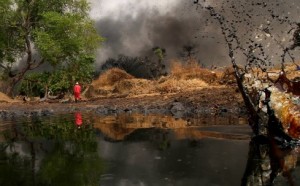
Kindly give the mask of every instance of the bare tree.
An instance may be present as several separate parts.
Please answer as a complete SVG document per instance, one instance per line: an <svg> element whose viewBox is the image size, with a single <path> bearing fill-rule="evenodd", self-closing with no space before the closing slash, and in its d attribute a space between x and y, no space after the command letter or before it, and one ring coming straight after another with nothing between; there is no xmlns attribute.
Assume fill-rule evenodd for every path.
<svg viewBox="0 0 300 186"><path fill-rule="evenodd" d="M286 61L288 60L292 62L299 68L295 62L297 57L295 50L300 44L300 31L299 24L295 21L297 18L296 13L291 14L292 9L288 8L281 10L281 7L285 7L285 2L270 0L262 2L257 0L245 1L220 1L194 0L194 3L201 13L201 19L205 13L212 19L208 19L217 27L224 39L230 61L234 70L237 83L249 113L250 118L249 122L256 134L267 134L270 122L279 123L268 103L269 101L271 92L265 87L254 90L254 86L250 87L247 85L245 76L251 75L252 80L258 81L262 84L265 79L260 78L268 75L268 70L277 63L281 64L282 73L279 74L280 81L273 82L269 81L267 86L271 86L277 83L286 83L289 85L287 90L292 90L296 87L284 76ZM267 115L261 111L260 102L262 92L264 95L268 112ZM294 7L299 2L293 1ZM253 73L258 71L260 73ZM258 74L265 74L263 76Z"/></svg>

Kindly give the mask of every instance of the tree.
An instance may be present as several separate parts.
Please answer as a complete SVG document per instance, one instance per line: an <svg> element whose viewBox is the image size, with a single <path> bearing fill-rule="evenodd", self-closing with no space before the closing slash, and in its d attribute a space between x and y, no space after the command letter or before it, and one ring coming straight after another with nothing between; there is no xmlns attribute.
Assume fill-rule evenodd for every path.
<svg viewBox="0 0 300 186"><path fill-rule="evenodd" d="M188 45L184 45L182 48L182 53L180 54L182 58L186 61L191 62L194 57L195 60L195 54L197 53L196 49L197 51L197 46L194 44L186 44Z"/></svg>
<svg viewBox="0 0 300 186"><path fill-rule="evenodd" d="M80 68L91 66L94 59L94 54L95 50L103 40L97 33L94 27L93 21L88 17L89 5L86 0L0 0L0 38L2 42L0 44L0 67L3 73L3 77L10 83L10 87L6 92L11 95L17 83L23 79L26 73L39 67L43 64L47 64L53 72L61 70L69 76L67 81L78 81L84 76L84 72L77 72L83 70Z"/></svg>
<svg viewBox="0 0 300 186"><path fill-rule="evenodd" d="M158 77L162 75L166 74L165 69L165 64L163 64L163 61L166 55L166 50L163 48L157 46L157 47L152 48L152 50L155 55L158 59L157 63L153 64L155 65L151 67L151 71L153 75L154 73L154 77Z"/></svg>
<svg viewBox="0 0 300 186"><path fill-rule="evenodd" d="M20 92L28 96L38 96L48 98L48 93L52 93L54 95L62 95L68 91L72 91L71 87L73 86L75 81L80 81L83 86L90 83L94 74L94 70L92 65L94 60L92 59L81 59L80 61L74 62L66 66L62 66L54 71L50 72L35 72L25 75L19 89Z"/></svg>
<svg viewBox="0 0 300 186"><path fill-rule="evenodd" d="M276 0L267 0L263 2L258 0L254 0L248 1L244 0L240 1L234 1L208 2L204 0L195 0L194 3L202 10L210 16L209 20L217 26L224 39L226 48L228 52L228 56L235 72L237 83L249 113L250 119L249 123L253 127L255 134L266 134L269 128L269 124L274 125L279 122L274 115L268 104L271 93L265 85L272 86L275 84L270 80L265 84L263 77L268 77L268 69L278 62L281 63L281 70L280 74L284 74L286 60L291 60L295 65L295 56L300 57L292 51L299 46L299 24L296 17L299 8L299 1L294 1L284 2ZM260 82L263 86L256 88L251 85L247 87L245 79L246 74L252 76L250 81ZM261 97L258 93L264 93L265 97L263 105L266 105L268 112L263 112L259 105ZM203 18L203 13L200 17ZM251 88L255 89L253 92ZM289 6L289 8L283 8ZM255 96L250 94L256 94Z"/></svg>

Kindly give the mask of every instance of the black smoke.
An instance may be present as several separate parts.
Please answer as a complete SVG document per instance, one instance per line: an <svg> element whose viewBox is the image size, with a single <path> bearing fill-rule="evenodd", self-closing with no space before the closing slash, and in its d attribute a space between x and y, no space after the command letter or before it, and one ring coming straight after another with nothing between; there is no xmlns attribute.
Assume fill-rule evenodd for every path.
<svg viewBox="0 0 300 186"><path fill-rule="evenodd" d="M100 34L107 39L100 50L97 60L98 64L102 64L109 58L117 58L117 56L121 54L134 57L153 57L153 53L152 49L155 47L160 47L166 50L166 62L169 59L177 59L183 57L183 55L187 46L194 46L193 54L196 59L205 64L214 62L218 57L222 57L222 52L217 51L222 48L218 46L221 42L215 42L214 39L220 36L211 36L214 34L206 34L209 32L214 32L214 31L205 26L205 20L199 19L199 14L192 2L193 1L177 1L173 1L173 6L166 10L167 13L163 12L157 8L152 7L141 9L134 16L124 13L124 16L114 17L116 16L106 16L96 20L96 27ZM214 53L213 57L206 54L209 52Z"/></svg>
<svg viewBox="0 0 300 186"><path fill-rule="evenodd" d="M196 59L207 66L213 65L217 65L221 66L230 64L226 45L219 25L206 10L198 7L193 0L177 0L169 1L171 6L165 8L165 12L158 8L159 2L156 6L142 6L144 1L127 0L128 6L121 8L116 6L114 10L104 16L96 18L96 27L99 32L106 40L98 54L97 64L100 66L109 58L116 58L121 54L134 57L144 57L153 55L152 48L156 46L166 49L166 60L176 58L181 58L185 47L190 46L194 46L193 54ZM253 53L260 53L259 49L255 50L255 45L262 46L264 50L262 58L274 62L279 61L284 47L292 44L293 30L297 28L296 23L299 19L299 11L300 1L294 0L285 1L279 0L267 0L263 1L257 0L245 0L239 1L231 0L209 1L199 0L198 2L205 6L213 6L218 13L226 18L224 21L228 28L235 28L235 34L239 39L240 44L245 50L237 54L239 60L246 60L243 53L247 53L254 48ZM100 12L107 7L91 7ZM131 10L130 6L140 6L143 8L137 9ZM135 4L132 2L140 2ZM296 51L293 55L297 55Z"/></svg>
<svg viewBox="0 0 300 186"><path fill-rule="evenodd" d="M249 63L255 62L265 66L270 66L285 61L293 61L300 56L297 51L290 51L290 55L286 55L286 49L293 49L295 38L295 33L298 27L299 13L300 2L295 0L288 1L276 0L267 0L263 1L257 0L245 1L247 0L235 1L230 0L218 1L208 1L200 0L195 2L200 11L208 11L211 18L216 21L223 36L226 36L227 41L232 47L234 56L235 56L238 62ZM217 25L211 24L212 27Z"/></svg>

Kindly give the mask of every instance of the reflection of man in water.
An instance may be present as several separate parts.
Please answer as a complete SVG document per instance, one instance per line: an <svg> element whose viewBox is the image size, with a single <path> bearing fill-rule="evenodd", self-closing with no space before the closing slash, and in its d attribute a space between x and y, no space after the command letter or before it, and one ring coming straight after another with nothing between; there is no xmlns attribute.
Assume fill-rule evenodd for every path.
<svg viewBox="0 0 300 186"><path fill-rule="evenodd" d="M82 116L80 112L76 112L75 115L75 123L78 128L80 128L81 127L83 122L82 121Z"/></svg>

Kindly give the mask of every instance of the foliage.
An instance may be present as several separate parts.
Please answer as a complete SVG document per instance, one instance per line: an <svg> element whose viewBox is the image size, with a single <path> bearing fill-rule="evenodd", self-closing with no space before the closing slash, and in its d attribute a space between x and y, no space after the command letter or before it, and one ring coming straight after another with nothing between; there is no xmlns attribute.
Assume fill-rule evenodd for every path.
<svg viewBox="0 0 300 186"><path fill-rule="evenodd" d="M8 93L10 93L16 84L21 81L27 72L37 68L43 64L50 65L54 71L49 74L55 74L59 71L67 74L62 78L66 80L65 84L72 84L75 80L82 81L90 81L92 71L91 71L95 56L94 55L95 50L103 40L97 33L94 27L93 21L88 16L89 6L86 0L30 0L0 0L0 38L2 42L0 44L0 68L4 73L3 75L10 81L12 86ZM61 89L68 88L64 84ZM88 70L83 72L78 72L81 70Z"/></svg>
<svg viewBox="0 0 300 186"><path fill-rule="evenodd" d="M42 93L44 96L45 89L48 84L49 84L48 82L50 75L50 73L32 73L25 76L25 80L21 82L20 90L21 94L24 94L30 96L42 96Z"/></svg>
<svg viewBox="0 0 300 186"><path fill-rule="evenodd" d="M165 64L163 64L163 61L166 55L166 50L164 48L158 47L154 47L152 50L154 54L155 54L158 59L158 61L151 66L151 71L153 75L154 73L154 77L158 77L166 74L165 69Z"/></svg>
<svg viewBox="0 0 300 186"><path fill-rule="evenodd" d="M94 40L97 36L96 32L93 30L93 26L91 21L85 20L85 18L80 15L67 13L69 14L62 15L56 12L47 12L42 15L41 27L34 29L35 43L39 50L42 56L47 59L47 61L53 65L57 65L59 62L63 62L72 63L73 60L75 63L86 55L93 55L93 49L97 47L98 43L98 39Z"/></svg>
<svg viewBox="0 0 300 186"><path fill-rule="evenodd" d="M161 62L163 59L164 59L166 51L165 50L165 49L159 47L155 47L152 49L154 53L158 58Z"/></svg>
<svg viewBox="0 0 300 186"><path fill-rule="evenodd" d="M75 81L81 82L82 85L85 85L91 83L93 76L94 72L93 65L93 57L90 58L82 59L79 61L71 63L69 66L62 66L54 71L50 72L32 73L25 75L24 79L21 84L19 90L23 93L29 96L39 96L43 95L48 91L53 94L56 95L60 93L73 91L72 90Z"/></svg>
<svg viewBox="0 0 300 186"><path fill-rule="evenodd" d="M11 69L14 62L15 62L15 58L17 58L21 57L21 52L26 49L25 48L21 38L23 37L23 33L20 27L17 26L17 15L13 12L11 10L12 5L13 7L13 2L9 0L1 0L0 3L0 42L0 67L7 72Z"/></svg>

